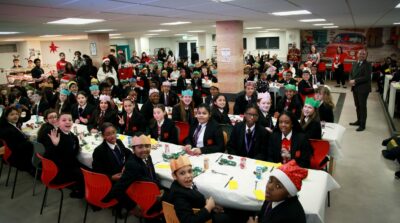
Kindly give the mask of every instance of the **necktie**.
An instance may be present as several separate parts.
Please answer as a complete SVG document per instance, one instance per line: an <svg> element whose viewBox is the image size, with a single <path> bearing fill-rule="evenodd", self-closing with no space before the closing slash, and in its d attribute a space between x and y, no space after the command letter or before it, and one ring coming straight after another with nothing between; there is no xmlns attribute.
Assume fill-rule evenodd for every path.
<svg viewBox="0 0 400 223"><path fill-rule="evenodd" d="M114 151L116 155L117 159L117 160L120 165L123 165L124 161L124 158L120 149L117 144L116 146L115 144Z"/></svg>
<svg viewBox="0 0 400 223"><path fill-rule="evenodd" d="M316 75L313 75L313 84L317 84L317 80Z"/></svg>
<svg viewBox="0 0 400 223"><path fill-rule="evenodd" d="M264 213L264 218L266 218L266 217L272 209L272 202L269 202L267 205L267 206Z"/></svg>
<svg viewBox="0 0 400 223"><path fill-rule="evenodd" d="M168 102L168 95L166 92L165 97L164 103L166 107L169 103Z"/></svg>
<svg viewBox="0 0 400 223"><path fill-rule="evenodd" d="M161 126L159 125L157 125L158 129L157 128L158 138L161 138Z"/></svg>
<svg viewBox="0 0 400 223"><path fill-rule="evenodd" d="M194 144L196 147L198 139L200 132L200 131L202 127L203 126L199 124L196 129L194 133Z"/></svg>
<svg viewBox="0 0 400 223"><path fill-rule="evenodd" d="M151 179L154 180L154 175L153 174L151 165L152 165L149 159L146 159L145 163L146 163L147 168Z"/></svg>
<svg viewBox="0 0 400 223"><path fill-rule="evenodd" d="M83 112L83 108L81 107L78 108L79 116L82 116Z"/></svg>
<svg viewBox="0 0 400 223"><path fill-rule="evenodd" d="M39 115L39 104L36 104L36 115Z"/></svg>
<svg viewBox="0 0 400 223"><path fill-rule="evenodd" d="M246 144L246 148L247 152L249 152L251 148L252 144L252 133L253 133L250 128L248 129L247 130L245 144Z"/></svg>
<svg viewBox="0 0 400 223"><path fill-rule="evenodd" d="M127 116L126 120L126 124L125 131L129 131L128 130L130 119L129 115L127 114L126 118Z"/></svg>

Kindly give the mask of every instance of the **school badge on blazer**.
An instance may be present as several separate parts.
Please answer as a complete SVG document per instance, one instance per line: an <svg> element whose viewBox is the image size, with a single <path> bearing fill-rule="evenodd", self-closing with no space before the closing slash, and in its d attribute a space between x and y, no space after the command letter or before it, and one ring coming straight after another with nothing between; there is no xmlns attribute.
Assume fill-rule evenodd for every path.
<svg viewBox="0 0 400 223"><path fill-rule="evenodd" d="M133 126L132 129L132 131L137 131L137 127L135 126Z"/></svg>
<svg viewBox="0 0 400 223"><path fill-rule="evenodd" d="M212 139L208 139L207 142L208 145L212 145L214 143Z"/></svg>
<svg viewBox="0 0 400 223"><path fill-rule="evenodd" d="M300 158L301 154L301 151L296 151L295 156L295 158Z"/></svg>
<svg viewBox="0 0 400 223"><path fill-rule="evenodd" d="M165 139L169 138L169 134L170 133L166 132L163 134L164 138L167 138Z"/></svg>

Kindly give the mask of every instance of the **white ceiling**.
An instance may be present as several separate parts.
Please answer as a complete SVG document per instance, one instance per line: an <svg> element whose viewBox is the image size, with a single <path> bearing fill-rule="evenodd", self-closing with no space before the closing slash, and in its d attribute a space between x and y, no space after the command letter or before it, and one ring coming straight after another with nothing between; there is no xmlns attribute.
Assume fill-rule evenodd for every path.
<svg viewBox="0 0 400 223"><path fill-rule="evenodd" d="M318 28L309 23L300 23L298 19L322 18L343 28L362 28L384 26L392 26L394 22L400 22L400 9L394 9L400 0L257 0L236 0L222 3L211 0L11 0L0 0L0 31L15 31L23 33L12 36L0 37L7 38L35 37L47 34L80 35L85 34L85 31L95 29L114 29L125 36L138 36L146 34L148 30L159 29L169 29L169 32L160 33L164 36L172 36L178 33L184 33L190 30L204 30L210 33L215 33L214 21L229 20L244 20L244 27L259 26L264 28L301 29ZM50 25L45 23L51 21L65 18L67 17L90 18L103 19L107 21L88 25ZM309 10L313 15L305 15L282 17L269 14L277 11L300 10L302 9ZM191 21L191 24L176 26L160 26L160 22Z"/></svg>

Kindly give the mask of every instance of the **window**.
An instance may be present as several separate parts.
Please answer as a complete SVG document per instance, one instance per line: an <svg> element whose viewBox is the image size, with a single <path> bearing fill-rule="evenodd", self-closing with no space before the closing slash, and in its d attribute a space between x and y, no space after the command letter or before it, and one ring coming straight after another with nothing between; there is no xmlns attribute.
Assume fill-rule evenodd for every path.
<svg viewBox="0 0 400 223"><path fill-rule="evenodd" d="M12 53L17 52L17 48L16 44L3 44L1 45L0 46L0 53Z"/></svg>
<svg viewBox="0 0 400 223"><path fill-rule="evenodd" d="M247 39L245 38L243 38L243 49L247 49Z"/></svg>
<svg viewBox="0 0 400 223"><path fill-rule="evenodd" d="M257 38L256 39L256 49L279 49L279 37L259 37Z"/></svg>

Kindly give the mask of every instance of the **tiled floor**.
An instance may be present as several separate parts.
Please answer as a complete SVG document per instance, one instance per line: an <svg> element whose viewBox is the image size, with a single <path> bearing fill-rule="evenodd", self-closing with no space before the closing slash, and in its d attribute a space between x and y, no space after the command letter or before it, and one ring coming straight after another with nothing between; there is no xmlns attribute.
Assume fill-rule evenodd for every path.
<svg viewBox="0 0 400 223"><path fill-rule="evenodd" d="M339 121L339 123L347 128L343 141L343 149L344 157L337 162L334 177L342 188L331 193L331 208L326 208L325 219L327 223L388 222L398 222L400 214L400 180L394 180L394 172L400 168L397 163L383 159L379 151L384 148L380 145L383 138L390 136L382 108L376 93L372 93L368 100L368 118L366 131L360 133L355 131L355 127L348 126L349 122L355 121L356 117L352 94L349 89L336 88L332 87L332 92L347 92ZM10 200L11 186L4 186L7 167L3 172L0 181L0 223L28 223L55 222L57 218L59 195L59 191L49 191L48 205L45 209L43 215L39 215L41 200L43 193L43 186L39 183L36 196L32 198L32 178L26 174L21 174L17 184L15 199ZM83 218L85 201L68 198L68 190L65 197L62 218L62 222L69 223L81 222ZM90 209L87 222L100 223L113 222L110 209L93 213ZM334 102L338 100L339 94L333 93ZM130 217L130 222L139 222L134 217Z"/></svg>

